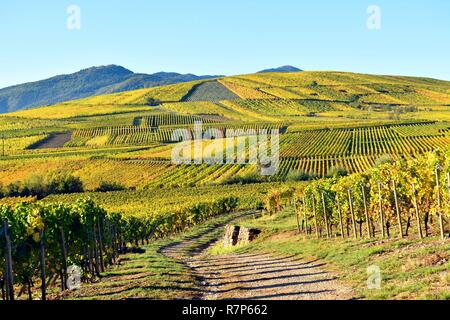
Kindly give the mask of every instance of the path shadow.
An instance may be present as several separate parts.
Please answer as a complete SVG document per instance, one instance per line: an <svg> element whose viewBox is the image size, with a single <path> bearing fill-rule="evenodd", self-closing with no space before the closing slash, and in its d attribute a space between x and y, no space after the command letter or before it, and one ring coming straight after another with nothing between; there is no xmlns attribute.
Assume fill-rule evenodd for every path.
<svg viewBox="0 0 450 320"><path fill-rule="evenodd" d="M308 273L300 274L287 275L270 277L263 277L255 279L242 280L232 281L227 281L218 283L215 285L227 285L234 284L251 283L257 281L265 281L280 280L285 279L302 277L311 276L322 275L327 273L323 271L319 271L321 272ZM211 284L207 284L207 286L216 286ZM227 278L223 278L224 280Z"/></svg>
<svg viewBox="0 0 450 320"><path fill-rule="evenodd" d="M295 256L290 256L283 258L282 257L278 258L270 258L270 255L268 255L267 258L265 257L262 259L252 259L252 263L274 262L278 261L283 262L295 262L300 261L305 259L298 257L294 259L291 258ZM207 260L202 260L202 262L196 267L199 268L204 268L219 267L224 265L224 263L218 264L213 264L209 263L209 259L205 259ZM227 262L226 265L230 267L234 266L238 266L243 264L247 264L246 263L241 261L239 262ZM236 256L236 259L241 259L245 260L245 257L240 256ZM221 260L215 260L218 261L224 261L223 257ZM229 258L231 259L235 258L233 256Z"/></svg>
<svg viewBox="0 0 450 320"><path fill-rule="evenodd" d="M285 298L289 297L296 298L303 295L313 295L336 292L334 291L336 290L319 290L315 291L301 291L289 293L280 293L269 295L263 295L246 298L239 298L239 300L261 300L266 299L281 298Z"/></svg>
<svg viewBox="0 0 450 320"><path fill-rule="evenodd" d="M240 263L232 263L231 267L228 262L225 264L228 266L219 268L219 265L214 265L194 266L191 268L196 269L214 268L215 271L222 271L233 270L237 269L241 270L245 267L246 268L272 266L284 264L290 264L290 266L293 261L294 262L302 260L303 259L289 260L284 260L280 259L277 261L273 261L268 259L266 260L261 260L261 262L253 263L242 262ZM295 264L298 265L304 265L302 264Z"/></svg>

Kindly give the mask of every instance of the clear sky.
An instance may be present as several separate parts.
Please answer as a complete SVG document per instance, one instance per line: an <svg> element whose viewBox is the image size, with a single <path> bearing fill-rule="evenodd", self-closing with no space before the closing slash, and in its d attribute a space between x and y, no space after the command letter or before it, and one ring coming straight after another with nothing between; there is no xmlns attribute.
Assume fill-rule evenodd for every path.
<svg viewBox="0 0 450 320"><path fill-rule="evenodd" d="M63 73L70 73L95 65L118 64L137 72L150 73L161 71L202 74L235 74L250 73L266 68L290 64L306 70L337 70L370 73L426 76L450 80L450 0L345 0L340 1L332 0L223 0L127 0L42 0L38 1L20 0L1 0L0 8L0 87L41 79ZM81 30L67 29L68 5L78 5L81 10ZM375 30L367 28L367 7L377 5L381 10L381 29Z"/></svg>

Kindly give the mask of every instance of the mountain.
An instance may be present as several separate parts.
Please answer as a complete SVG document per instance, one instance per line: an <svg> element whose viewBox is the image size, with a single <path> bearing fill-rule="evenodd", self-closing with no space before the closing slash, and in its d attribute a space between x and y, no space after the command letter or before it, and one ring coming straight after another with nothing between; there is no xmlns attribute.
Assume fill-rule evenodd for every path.
<svg viewBox="0 0 450 320"><path fill-rule="evenodd" d="M153 74L141 74L135 73L123 67L115 65L104 66L88 68L72 74L55 76L51 78L39 81L22 84L0 89L0 113L4 113L38 106L49 105L64 101L73 100L98 95L157 86L197 80L217 77L219 76L198 76L191 74L185 74L161 72Z"/></svg>
<svg viewBox="0 0 450 320"><path fill-rule="evenodd" d="M133 74L133 76L119 83L113 84L109 86L104 87L95 94L105 94L139 89L172 84L192 81L218 77L222 77L217 75L213 76L206 75L202 76L197 76L193 74L184 74L164 72L158 72L150 75L146 74Z"/></svg>
<svg viewBox="0 0 450 320"><path fill-rule="evenodd" d="M282 66L277 68L267 69L257 72L258 73L262 73L279 72L297 72L304 71L300 69L293 66L287 65L286 66Z"/></svg>

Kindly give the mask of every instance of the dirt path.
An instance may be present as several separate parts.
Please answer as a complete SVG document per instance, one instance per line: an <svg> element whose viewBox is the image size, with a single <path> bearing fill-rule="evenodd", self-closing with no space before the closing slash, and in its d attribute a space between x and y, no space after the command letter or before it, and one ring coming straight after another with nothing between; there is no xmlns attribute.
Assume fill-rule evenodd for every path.
<svg viewBox="0 0 450 320"><path fill-rule="evenodd" d="M324 270L325 263L317 260L306 260L296 256L276 256L264 253L244 254L227 254L211 256L205 251L219 239L223 227L218 225L216 229L210 230L201 236L187 239L181 242L175 243L162 249L162 253L189 267L197 278L201 288L198 298L203 299L277 299L300 300L331 299L352 299L352 289L340 284L335 277Z"/></svg>

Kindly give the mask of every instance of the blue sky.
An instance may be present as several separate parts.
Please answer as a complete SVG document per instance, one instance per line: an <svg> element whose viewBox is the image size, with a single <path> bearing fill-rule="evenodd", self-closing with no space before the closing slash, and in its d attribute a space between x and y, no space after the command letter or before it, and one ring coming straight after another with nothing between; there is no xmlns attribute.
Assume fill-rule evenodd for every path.
<svg viewBox="0 0 450 320"><path fill-rule="evenodd" d="M426 76L450 80L450 0L408 0L347 0L343 1L323 0L308 1L294 0L229 0L225 1L203 0L133 0L129 1L109 0L42 0L38 1L20 0L3 0L0 4L0 87L46 78L57 74L74 72L95 65L118 64L137 72L150 73L161 71L189 72L199 74L235 74L250 73L265 68L289 64L308 70L335 70L382 74L394 74ZM66 11L69 5L78 5L81 10L81 30L69 30L66 26L68 15ZM368 5L378 5L381 10L381 30L367 29Z"/></svg>

